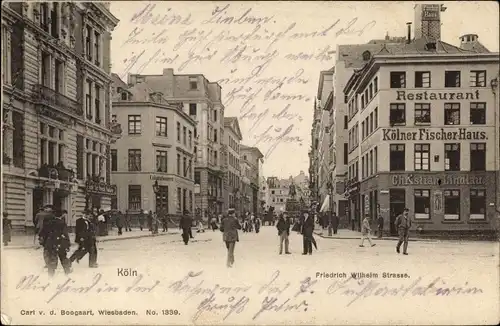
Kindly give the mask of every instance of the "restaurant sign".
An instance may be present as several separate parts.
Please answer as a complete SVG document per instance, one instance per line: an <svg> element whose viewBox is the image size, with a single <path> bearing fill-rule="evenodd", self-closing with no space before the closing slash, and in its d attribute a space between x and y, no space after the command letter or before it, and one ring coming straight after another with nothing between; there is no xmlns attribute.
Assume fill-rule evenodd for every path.
<svg viewBox="0 0 500 326"><path fill-rule="evenodd" d="M478 89L472 92L461 92L453 91L439 92L425 91L417 92L402 90L398 90L396 94L396 101L435 101L442 100L440 101L459 100L480 100L480 94Z"/></svg>
<svg viewBox="0 0 500 326"><path fill-rule="evenodd" d="M117 193L117 189L116 185L106 184L108 183L103 182L87 181L86 184L86 192L90 194L98 194L111 196L115 196Z"/></svg>
<svg viewBox="0 0 500 326"><path fill-rule="evenodd" d="M391 175L391 182L393 186L405 186L418 185L431 186L435 185L440 186L453 185L451 186L472 185L476 186L479 185L485 185L485 179L483 176L465 175L457 175L453 176L449 175L444 176L430 175L422 175L407 174L403 175Z"/></svg>
<svg viewBox="0 0 500 326"><path fill-rule="evenodd" d="M407 130L400 128L382 128L383 136L383 141L430 141L434 140L447 141L456 140L454 141L469 140L487 140L487 135L485 131L476 131L478 130L471 131L466 128L419 128L415 130Z"/></svg>

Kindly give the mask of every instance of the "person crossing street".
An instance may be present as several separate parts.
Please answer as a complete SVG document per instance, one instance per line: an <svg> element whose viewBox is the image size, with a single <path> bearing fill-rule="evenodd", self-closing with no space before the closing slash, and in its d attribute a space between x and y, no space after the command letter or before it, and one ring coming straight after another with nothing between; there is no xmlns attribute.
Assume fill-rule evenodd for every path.
<svg viewBox="0 0 500 326"><path fill-rule="evenodd" d="M79 246L77 250L71 255L70 260L72 262L76 260L77 264L88 252L89 256L89 268L98 268L97 259L96 232L96 227L94 223L90 220L90 212L86 211L82 217L76 220L75 233L75 241Z"/></svg>
<svg viewBox="0 0 500 326"><path fill-rule="evenodd" d="M396 218L395 225L398 231L399 239L396 247L396 251L399 255L401 246L403 243L403 254L408 255L407 251L408 247L409 235L409 230L412 224L411 220L409 216L409 209L405 208L402 215L400 215Z"/></svg>
<svg viewBox="0 0 500 326"><path fill-rule="evenodd" d="M371 231L369 215L367 214L366 213L364 220L363 218L362 227L362 237L360 247L364 247L364 242L366 239L370 243L371 247L375 246L376 244L373 243L370 235Z"/></svg>
<svg viewBox="0 0 500 326"><path fill-rule="evenodd" d="M44 225L40 233L39 232L40 242L44 248L44 257L46 254L48 265L48 273L50 277L54 276L59 260L60 260L66 274L72 273L71 262L67 257L67 253L69 250L71 245L65 220L63 219L63 215L58 216L53 216L49 217L44 220Z"/></svg>

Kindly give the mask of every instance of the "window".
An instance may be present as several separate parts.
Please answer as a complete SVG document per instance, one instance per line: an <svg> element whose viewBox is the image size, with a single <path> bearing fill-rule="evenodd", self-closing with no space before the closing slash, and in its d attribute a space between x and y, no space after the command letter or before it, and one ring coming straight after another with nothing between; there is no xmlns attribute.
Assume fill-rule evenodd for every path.
<svg viewBox="0 0 500 326"><path fill-rule="evenodd" d="M371 134L374 130L373 111L371 114L370 112L369 119L369 126L368 130L369 130L368 134Z"/></svg>
<svg viewBox="0 0 500 326"><path fill-rule="evenodd" d="M41 9L40 16L41 14L40 20L42 28L42 29L48 33L49 31L49 14L48 3L41 3L40 5Z"/></svg>
<svg viewBox="0 0 500 326"><path fill-rule="evenodd" d="M118 169L117 151L116 149L112 149L110 155L111 153L111 171L117 171Z"/></svg>
<svg viewBox="0 0 500 326"><path fill-rule="evenodd" d="M471 71L470 74L470 87L486 87L486 71L482 70L484 71Z"/></svg>
<svg viewBox="0 0 500 326"><path fill-rule="evenodd" d="M192 90L197 90L198 88L197 77L189 77L189 82L191 91Z"/></svg>
<svg viewBox="0 0 500 326"><path fill-rule="evenodd" d="M189 115L192 116L196 116L197 114L197 104L195 103L189 103Z"/></svg>
<svg viewBox="0 0 500 326"><path fill-rule="evenodd" d="M378 78L377 76L374 80L374 93L376 94L378 91Z"/></svg>
<svg viewBox="0 0 500 326"><path fill-rule="evenodd" d="M192 159L189 159L188 165L188 169L189 173L188 176L191 180L192 176L192 167L193 169L192 163Z"/></svg>
<svg viewBox="0 0 500 326"><path fill-rule="evenodd" d="M60 94L65 94L64 89L64 78L65 80L64 71L64 64L63 62L59 60L55 60L55 91Z"/></svg>
<svg viewBox="0 0 500 326"><path fill-rule="evenodd" d="M348 116L346 115L344 115L344 129L347 130L348 128Z"/></svg>
<svg viewBox="0 0 500 326"><path fill-rule="evenodd" d="M177 190L177 210L178 212L182 212L182 201L181 197L182 195L182 191L180 187L178 187Z"/></svg>
<svg viewBox="0 0 500 326"><path fill-rule="evenodd" d="M428 103L415 103L415 110L414 108L415 114L415 124L430 124L431 122L430 104Z"/></svg>
<svg viewBox="0 0 500 326"><path fill-rule="evenodd" d="M459 125L460 123L460 103L445 103L444 106L444 119L445 125Z"/></svg>
<svg viewBox="0 0 500 326"><path fill-rule="evenodd" d="M156 171L159 172L167 173L167 160L168 156L167 155L167 151L157 150L156 153Z"/></svg>
<svg viewBox="0 0 500 326"><path fill-rule="evenodd" d="M100 66L100 34L96 31L94 34L94 46L95 60L95 64L98 66Z"/></svg>
<svg viewBox="0 0 500 326"><path fill-rule="evenodd" d="M86 49L87 59L90 61L92 61L92 52L91 43L92 29L91 27L87 25L86 28L85 48Z"/></svg>
<svg viewBox="0 0 500 326"><path fill-rule="evenodd" d="M180 122L177 122L177 141L180 142L181 140L181 127Z"/></svg>
<svg viewBox="0 0 500 326"><path fill-rule="evenodd" d="M445 87L460 87L460 71L445 71Z"/></svg>
<svg viewBox="0 0 500 326"><path fill-rule="evenodd" d="M217 110L214 109L214 117L213 118L214 122L217 122L217 118L218 114L217 115Z"/></svg>
<svg viewBox="0 0 500 326"><path fill-rule="evenodd" d="M50 55L44 52L42 52L41 73L41 84L44 86L51 88L51 81L50 77L51 65Z"/></svg>
<svg viewBox="0 0 500 326"><path fill-rule="evenodd" d="M361 108L363 109L365 106L365 95L363 95L365 94L361 95Z"/></svg>
<svg viewBox="0 0 500 326"><path fill-rule="evenodd" d="M128 100L128 95L127 91L122 91L121 94L121 100L126 101Z"/></svg>
<svg viewBox="0 0 500 326"><path fill-rule="evenodd" d="M374 111L374 129L377 129L378 127L378 108L375 108Z"/></svg>
<svg viewBox="0 0 500 326"><path fill-rule="evenodd" d="M376 146L374 149L374 174L378 173L378 149Z"/></svg>
<svg viewBox="0 0 500 326"><path fill-rule="evenodd" d="M373 174L373 152L371 149L369 153L369 157L368 174L369 176Z"/></svg>
<svg viewBox="0 0 500 326"><path fill-rule="evenodd" d="M405 88L406 86L406 73L404 72L390 72L390 82L391 88Z"/></svg>
<svg viewBox="0 0 500 326"><path fill-rule="evenodd" d="M415 144L414 147L414 167L415 171L429 171L430 169L430 144Z"/></svg>
<svg viewBox="0 0 500 326"><path fill-rule="evenodd" d="M470 219L485 219L486 203L485 189L470 189Z"/></svg>
<svg viewBox="0 0 500 326"><path fill-rule="evenodd" d="M218 130L216 129L214 129L214 142L217 143L218 141Z"/></svg>
<svg viewBox="0 0 500 326"><path fill-rule="evenodd" d="M470 123L473 124L485 124L486 116L486 103L482 102L483 103L470 103Z"/></svg>
<svg viewBox="0 0 500 326"><path fill-rule="evenodd" d="M345 165L348 164L348 152L349 154L348 147L348 143L344 143L344 150L343 157L344 155L343 160Z"/></svg>
<svg viewBox="0 0 500 326"><path fill-rule="evenodd" d="M460 144L458 143L455 143L451 144L445 144L445 171L460 171Z"/></svg>
<svg viewBox="0 0 500 326"><path fill-rule="evenodd" d="M366 61L370 60L371 56L371 53L369 51L365 51L364 53L363 51L362 58L363 56L363 61Z"/></svg>
<svg viewBox="0 0 500 326"><path fill-rule="evenodd" d="M391 126L396 125L405 125L406 123L405 110L405 104L403 103L391 103L390 106L390 122Z"/></svg>
<svg viewBox="0 0 500 326"><path fill-rule="evenodd" d="M99 85L95 84L95 121L98 125L99 124L101 123L100 114L100 91L101 89Z"/></svg>
<svg viewBox="0 0 500 326"><path fill-rule="evenodd" d="M190 149L192 146L192 132L190 129L188 132L188 145Z"/></svg>
<svg viewBox="0 0 500 326"><path fill-rule="evenodd" d="M199 185L201 182L201 177L200 172L195 172L194 177L194 183Z"/></svg>
<svg viewBox="0 0 500 326"><path fill-rule="evenodd" d="M187 171L188 173L187 167L188 169L187 162L187 158L185 157L183 157L183 174L181 174L185 177L187 177Z"/></svg>
<svg viewBox="0 0 500 326"><path fill-rule="evenodd" d="M390 147L390 171L404 171L405 169L405 145L403 144L391 144Z"/></svg>
<svg viewBox="0 0 500 326"><path fill-rule="evenodd" d="M167 118L165 117L156 117L156 135L159 136L167 137Z"/></svg>
<svg viewBox="0 0 500 326"><path fill-rule="evenodd" d="M460 199L460 190L448 189L444 191L444 211L445 215L444 216L445 220L458 220L460 217L460 205L461 207Z"/></svg>
<svg viewBox="0 0 500 326"><path fill-rule="evenodd" d="M426 189L415 189L414 192L414 207L415 219L430 219L430 190Z"/></svg>
<svg viewBox="0 0 500 326"><path fill-rule="evenodd" d="M194 146L193 155L194 153L194 161L197 162L198 158L198 151L197 146Z"/></svg>
<svg viewBox="0 0 500 326"><path fill-rule="evenodd" d="M40 144L40 150L39 155L41 164L47 164L54 167L57 163L64 163L64 137L60 140L59 135L63 133L63 131L54 127L41 122L39 130ZM14 112L13 117L14 130L13 139L13 147L14 165L20 167L24 162L24 153L23 149L24 143L24 136L20 134L24 129L24 117L21 113Z"/></svg>
<svg viewBox="0 0 500 326"><path fill-rule="evenodd" d="M128 133L129 135L134 134L141 134L141 116L139 115L128 115Z"/></svg>
<svg viewBox="0 0 500 326"><path fill-rule="evenodd" d="M362 139L365 139L366 136L365 131L365 121L363 121L362 124Z"/></svg>
<svg viewBox="0 0 500 326"><path fill-rule="evenodd" d="M13 127L14 129L12 133L12 144L13 158L12 162L15 167L24 168L24 156L25 152L24 147L25 132L24 121L25 121L24 114L13 110L12 115ZM62 155L61 151L58 155ZM61 143L60 146L64 146Z"/></svg>
<svg viewBox="0 0 500 326"><path fill-rule="evenodd" d="M141 185L129 185L128 188L128 201L129 203L128 208L131 210L140 210L141 208Z"/></svg>
<svg viewBox="0 0 500 326"><path fill-rule="evenodd" d="M186 145L187 145L187 129L184 125L183 127L183 144Z"/></svg>
<svg viewBox="0 0 500 326"><path fill-rule="evenodd" d="M369 99L372 99L373 97L373 86L371 83L369 86Z"/></svg>
<svg viewBox="0 0 500 326"><path fill-rule="evenodd" d="M179 175L180 177L181 173L181 155L179 154L177 154L177 175Z"/></svg>
<svg viewBox="0 0 500 326"><path fill-rule="evenodd" d="M416 71L415 74L415 88L427 88L431 87L431 75L429 71L424 72L418 71Z"/></svg>
<svg viewBox="0 0 500 326"><path fill-rule="evenodd" d="M141 150L139 149L129 149L128 152L128 165L129 171L141 171Z"/></svg>
<svg viewBox="0 0 500 326"><path fill-rule="evenodd" d="M118 122L117 119L117 115L115 114L113 114L111 119L113 123L117 123Z"/></svg>
<svg viewBox="0 0 500 326"><path fill-rule="evenodd" d="M471 143L470 146L470 155L471 171L485 171L486 167L486 144L484 143Z"/></svg>

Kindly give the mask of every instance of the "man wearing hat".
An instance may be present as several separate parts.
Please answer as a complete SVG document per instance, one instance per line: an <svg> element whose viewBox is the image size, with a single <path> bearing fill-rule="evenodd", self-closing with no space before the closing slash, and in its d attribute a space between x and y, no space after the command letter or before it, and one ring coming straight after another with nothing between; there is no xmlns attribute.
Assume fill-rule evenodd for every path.
<svg viewBox="0 0 500 326"><path fill-rule="evenodd" d="M189 211L185 210L183 215L180 220L179 227L182 231L182 238L186 246L188 244L190 237L192 224L192 220L189 214Z"/></svg>
<svg viewBox="0 0 500 326"><path fill-rule="evenodd" d="M309 211L305 210L301 219L301 233L303 236L303 255L308 255L306 254L312 255L312 242L314 227L314 217L309 215Z"/></svg>
<svg viewBox="0 0 500 326"><path fill-rule="evenodd" d="M225 242L227 250L227 267L232 267L234 263L234 257L235 243L239 241L238 233L238 229L241 229L241 226L236 217L234 208L230 208L228 211L228 216L221 221L220 230L223 234L223 241Z"/></svg>
<svg viewBox="0 0 500 326"><path fill-rule="evenodd" d="M67 257L67 253L70 248L70 241L66 223L64 219L64 214L57 214L59 215L44 219L44 225L39 235L42 240L43 238L44 256L48 258L48 270L49 276L53 276L57 267L59 259L66 274L71 273L71 262Z"/></svg>
<svg viewBox="0 0 500 326"><path fill-rule="evenodd" d="M43 255L44 260L46 269L49 265L50 261L49 252L45 248L44 244L45 240L43 236L43 229L49 219L54 218L53 207L52 205L46 205L36 214L33 222L35 226L35 238L37 235L40 245L44 246Z"/></svg>
<svg viewBox="0 0 500 326"><path fill-rule="evenodd" d="M402 243L403 245L403 253L404 255L408 255L407 250L408 246L409 234L409 230L411 226L411 220L409 216L409 209L405 208L402 214L397 217L395 221L395 225L398 230L399 240L396 247L396 252L400 254L400 249Z"/></svg>

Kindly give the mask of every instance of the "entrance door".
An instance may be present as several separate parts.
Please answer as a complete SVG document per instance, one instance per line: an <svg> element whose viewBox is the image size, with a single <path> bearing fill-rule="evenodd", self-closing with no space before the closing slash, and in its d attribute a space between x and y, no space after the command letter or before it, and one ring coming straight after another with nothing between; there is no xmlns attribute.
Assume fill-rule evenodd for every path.
<svg viewBox="0 0 500 326"><path fill-rule="evenodd" d="M390 226L390 231L391 235L397 235L397 230L394 223L398 215L402 214L405 207L405 189L390 189Z"/></svg>
<svg viewBox="0 0 500 326"><path fill-rule="evenodd" d="M35 218L34 217L43 206L43 190L39 188L34 188L33 191L32 199L33 217L31 218Z"/></svg>

